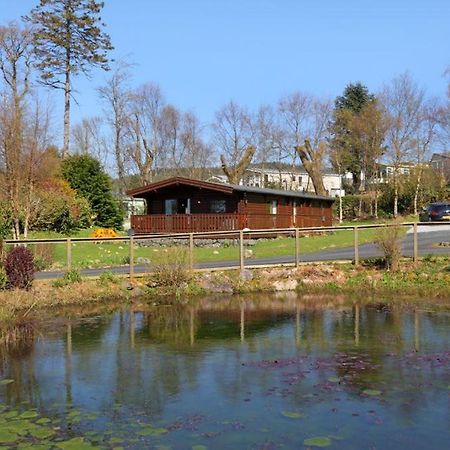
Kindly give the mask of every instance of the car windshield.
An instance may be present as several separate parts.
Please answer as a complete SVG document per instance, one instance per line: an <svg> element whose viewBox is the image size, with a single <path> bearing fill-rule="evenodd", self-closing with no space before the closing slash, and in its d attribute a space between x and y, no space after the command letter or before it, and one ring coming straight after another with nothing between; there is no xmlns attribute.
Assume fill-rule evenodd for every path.
<svg viewBox="0 0 450 450"><path fill-rule="evenodd" d="M441 212L445 211L450 210L450 204L444 204L442 205L431 205L430 210L430 211L437 212Z"/></svg>

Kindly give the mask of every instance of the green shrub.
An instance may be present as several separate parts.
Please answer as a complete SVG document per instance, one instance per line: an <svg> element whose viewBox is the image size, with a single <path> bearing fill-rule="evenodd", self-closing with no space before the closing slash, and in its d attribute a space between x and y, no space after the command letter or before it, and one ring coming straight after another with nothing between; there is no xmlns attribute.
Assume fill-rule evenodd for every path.
<svg viewBox="0 0 450 450"><path fill-rule="evenodd" d="M401 247L402 227L395 225L393 226L379 228L376 233L375 242L383 253L386 268L394 272L398 270L400 258L401 258Z"/></svg>
<svg viewBox="0 0 450 450"><path fill-rule="evenodd" d="M153 270L153 274L152 278L156 285L164 287L169 287L176 290L189 282L192 276L189 264L189 253L186 248L178 247L172 247L154 257L154 260L152 266Z"/></svg>
<svg viewBox="0 0 450 450"><path fill-rule="evenodd" d="M57 280L53 282L53 286L56 287L62 287L73 284L82 282L82 278L80 273L78 270L74 269L73 270L67 271L62 278Z"/></svg>
<svg viewBox="0 0 450 450"><path fill-rule="evenodd" d="M111 271L105 271L104 273L103 271L99 278L99 283L103 285L106 285L110 283L117 284L119 281L119 277Z"/></svg>

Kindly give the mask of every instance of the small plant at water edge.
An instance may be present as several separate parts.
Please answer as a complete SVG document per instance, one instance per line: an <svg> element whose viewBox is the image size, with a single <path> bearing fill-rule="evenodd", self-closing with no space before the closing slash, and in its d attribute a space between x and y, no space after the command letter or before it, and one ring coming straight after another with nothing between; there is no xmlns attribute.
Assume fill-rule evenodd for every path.
<svg viewBox="0 0 450 450"><path fill-rule="evenodd" d="M54 287L63 287L72 284L77 283L81 283L82 279L81 275L78 270L70 270L72 271L67 271L61 279L55 281L53 284Z"/></svg>
<svg viewBox="0 0 450 450"><path fill-rule="evenodd" d="M153 262L153 280L157 286L167 287L171 288L178 289L189 282L191 278L191 272L189 266L189 255L187 249L179 247L172 247L155 258Z"/></svg>
<svg viewBox="0 0 450 450"><path fill-rule="evenodd" d="M7 287L7 283L8 281L6 273L3 267L0 266L0 290L2 290L6 288Z"/></svg>
<svg viewBox="0 0 450 450"><path fill-rule="evenodd" d="M104 273L103 271L99 278L99 283L102 285L106 285L110 283L117 284L119 281L119 279L117 275L116 275L111 271L105 271Z"/></svg>
<svg viewBox="0 0 450 450"><path fill-rule="evenodd" d="M21 246L16 246L9 250L5 259L4 267L8 280L8 286L12 288L29 289L32 285L34 278L35 268L33 256L32 252L27 247Z"/></svg>
<svg viewBox="0 0 450 450"><path fill-rule="evenodd" d="M384 227L377 230L375 241L378 246L383 253L386 268L394 272L398 271L401 254L401 240L402 232L401 227L396 225L397 226Z"/></svg>

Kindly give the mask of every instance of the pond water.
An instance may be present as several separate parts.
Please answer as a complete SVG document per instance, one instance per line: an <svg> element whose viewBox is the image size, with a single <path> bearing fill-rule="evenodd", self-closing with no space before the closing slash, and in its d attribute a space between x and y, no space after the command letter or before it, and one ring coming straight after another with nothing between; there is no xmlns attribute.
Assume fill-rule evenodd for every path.
<svg viewBox="0 0 450 450"><path fill-rule="evenodd" d="M0 447L39 449L140 448L171 449L293 449L326 447L338 449L403 449L447 448L450 441L450 309L442 306L439 310L425 306L390 306L386 304L361 304L338 300L324 302L320 299L272 296L264 298L202 299L191 305L175 307L132 307L111 312L87 310L79 316L70 311L40 325L33 340L3 351L0 366Z"/></svg>

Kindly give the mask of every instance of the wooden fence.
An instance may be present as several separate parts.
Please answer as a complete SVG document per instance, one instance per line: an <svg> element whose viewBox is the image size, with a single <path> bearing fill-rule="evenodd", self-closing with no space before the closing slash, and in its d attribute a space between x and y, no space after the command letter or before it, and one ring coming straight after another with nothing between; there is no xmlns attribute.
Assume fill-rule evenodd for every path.
<svg viewBox="0 0 450 450"><path fill-rule="evenodd" d="M190 269L197 270L194 264L194 252L195 240L208 238L233 239L237 240L239 244L239 264L226 267L217 267L216 269L225 270L230 269L259 267L257 264L250 264L246 261L244 252L246 239L262 236L266 237L271 235L276 236L282 235L289 236L295 239L295 250L292 263L281 263L277 262L263 264L267 266L292 265L300 266L301 244L300 238L302 234L310 234L316 232L330 232L351 230L353 234L353 262L356 266L360 263L359 248L359 231L363 229L391 227L398 226L412 228L413 232L413 262L417 263L419 257L418 244L418 223L409 222L398 224L377 224L346 226L264 229L202 232L198 233L185 233L157 234L108 238L65 238L10 240L0 241L0 249L4 249L4 245L49 244L64 244L66 249L66 265L64 269L68 271L72 270L72 249L77 243L122 242L127 243L129 260L127 275L132 279L135 275L135 261L134 252L136 241L154 240L163 238L179 240L187 240L189 255ZM442 222L429 222L419 224L425 226L442 225ZM55 278L61 276L61 271L58 275L55 271ZM207 270L214 270L213 266Z"/></svg>

